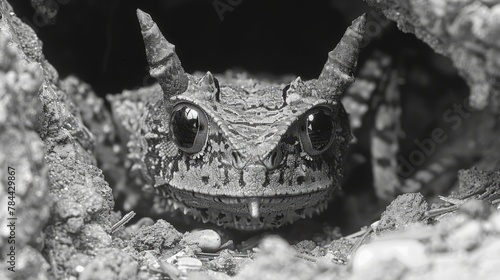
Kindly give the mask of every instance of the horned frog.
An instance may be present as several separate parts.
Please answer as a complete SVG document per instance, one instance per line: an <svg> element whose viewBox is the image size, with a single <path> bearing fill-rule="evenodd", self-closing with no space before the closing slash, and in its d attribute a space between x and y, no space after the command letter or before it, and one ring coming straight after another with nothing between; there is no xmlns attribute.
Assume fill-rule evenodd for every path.
<svg viewBox="0 0 500 280"><path fill-rule="evenodd" d="M151 76L158 80L159 85L137 91L130 91L110 99L115 116L127 141L131 170L139 170L146 182L163 197L163 207L169 210L178 210L203 221L240 230L253 230L278 227L323 211L334 194L339 190L342 177L342 165L351 137L348 115L340 101L340 96L348 85L354 81L353 74L355 70L366 19L364 15L353 21L334 50L328 54L328 59L318 79L303 81L298 77L287 85L271 84L250 79L238 79L221 83L209 71L202 77L196 77L184 72L173 45L166 40L150 16L138 9L137 13L145 46Z"/></svg>

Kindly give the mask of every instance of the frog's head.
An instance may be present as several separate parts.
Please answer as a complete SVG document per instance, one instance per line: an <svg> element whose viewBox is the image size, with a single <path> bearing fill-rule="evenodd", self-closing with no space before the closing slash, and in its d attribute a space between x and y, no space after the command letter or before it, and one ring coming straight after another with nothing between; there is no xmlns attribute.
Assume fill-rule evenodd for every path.
<svg viewBox="0 0 500 280"><path fill-rule="evenodd" d="M352 74L356 67L359 48L364 30L365 16L356 19L333 51L329 53L328 59L318 79L303 82L299 77L287 84L269 84L242 77L218 81L209 71L202 77L196 77L185 73L172 45L163 36L148 14L138 10L138 15L145 44L151 75L158 80L165 96L156 105L147 122L151 129L144 134L148 148L145 157L149 174L156 188L167 198L169 207L182 210L205 221L242 230L252 230L277 227L320 212L325 209L334 192L340 189L342 174L342 164L351 136L347 115L339 99L347 86L354 81Z"/></svg>

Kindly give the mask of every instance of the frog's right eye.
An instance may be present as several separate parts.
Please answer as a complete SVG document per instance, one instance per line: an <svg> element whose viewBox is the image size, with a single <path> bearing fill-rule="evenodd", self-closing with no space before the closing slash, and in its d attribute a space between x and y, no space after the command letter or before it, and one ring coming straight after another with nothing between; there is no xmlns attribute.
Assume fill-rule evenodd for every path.
<svg viewBox="0 0 500 280"><path fill-rule="evenodd" d="M206 114L198 107L192 104L186 103L180 103L175 106L171 115L170 128L171 135L173 136L173 140L179 149L189 154L194 154L200 152L205 146L208 136L208 120Z"/></svg>

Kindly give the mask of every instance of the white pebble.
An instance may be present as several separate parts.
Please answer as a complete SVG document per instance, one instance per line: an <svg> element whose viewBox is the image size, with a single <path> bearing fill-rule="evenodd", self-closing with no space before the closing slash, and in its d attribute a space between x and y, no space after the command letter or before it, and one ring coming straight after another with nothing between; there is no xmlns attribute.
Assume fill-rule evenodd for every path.
<svg viewBox="0 0 500 280"><path fill-rule="evenodd" d="M448 245L451 251L462 251L469 250L473 248L479 244L484 237L482 233L482 229L481 222L474 220L472 220L467 222L453 231L449 236L447 240Z"/></svg>
<svg viewBox="0 0 500 280"><path fill-rule="evenodd" d="M400 239L398 240L377 241L361 246L356 252L352 260L352 264L353 272L360 272L380 265L384 262L397 260L409 268L416 268L427 264L428 258L425 252L425 247L418 241L410 239Z"/></svg>
<svg viewBox="0 0 500 280"><path fill-rule="evenodd" d="M202 262L199 260L195 258L189 257L182 257L184 258L179 258L177 261L177 266L180 270L187 271L196 271L200 270L202 266Z"/></svg>
<svg viewBox="0 0 500 280"><path fill-rule="evenodd" d="M189 245L196 245L204 252L213 252L219 250L221 243L221 238L219 234L214 230L206 229L207 230L202 230L189 233L183 238L183 242L187 243Z"/></svg>
<svg viewBox="0 0 500 280"><path fill-rule="evenodd" d="M489 221L491 225L493 231L500 233L500 211L496 211L489 217ZM499 205L500 207L500 204Z"/></svg>

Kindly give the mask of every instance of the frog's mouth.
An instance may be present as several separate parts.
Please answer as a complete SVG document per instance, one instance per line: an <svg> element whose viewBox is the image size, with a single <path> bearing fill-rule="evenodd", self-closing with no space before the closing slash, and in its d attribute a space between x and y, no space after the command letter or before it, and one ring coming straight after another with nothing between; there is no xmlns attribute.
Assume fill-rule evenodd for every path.
<svg viewBox="0 0 500 280"><path fill-rule="evenodd" d="M335 188L331 188L311 193L294 195L261 197L239 197L215 196L177 189L167 186L159 186L158 189L163 197L166 199L166 210L176 210L200 220L205 223L209 222L226 227L246 231L251 231L269 228L276 228L295 221L318 214L326 209L329 201L334 192Z"/></svg>

